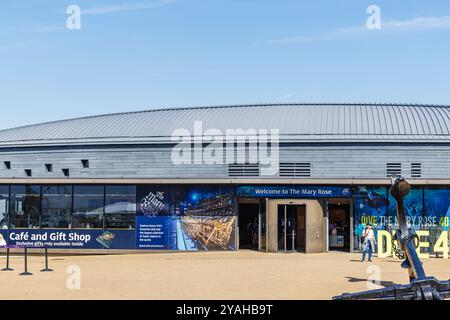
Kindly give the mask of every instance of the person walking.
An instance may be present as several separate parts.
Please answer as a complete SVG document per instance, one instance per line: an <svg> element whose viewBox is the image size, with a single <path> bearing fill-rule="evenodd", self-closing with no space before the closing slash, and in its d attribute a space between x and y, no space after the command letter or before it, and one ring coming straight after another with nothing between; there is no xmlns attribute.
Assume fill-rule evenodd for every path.
<svg viewBox="0 0 450 320"><path fill-rule="evenodd" d="M363 231L362 236L361 234L362 250L362 263L363 261L364 263L366 254L368 253L368 261L371 262L372 260L372 255L375 250L375 248L376 242L374 232L372 228L371 224L367 224L366 228Z"/></svg>

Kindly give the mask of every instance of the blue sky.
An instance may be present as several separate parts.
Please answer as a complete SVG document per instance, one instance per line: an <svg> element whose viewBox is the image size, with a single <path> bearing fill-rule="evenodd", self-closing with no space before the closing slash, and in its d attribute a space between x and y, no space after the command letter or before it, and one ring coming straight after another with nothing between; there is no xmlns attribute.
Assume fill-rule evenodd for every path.
<svg viewBox="0 0 450 320"><path fill-rule="evenodd" d="M0 128L7 128L34 123L90 115L166 107L277 102L389 102L450 104L450 3L446 0L385 0L381 1L347 0L73 0L37 0L19 1L5 0L0 3L0 99L1 107ZM382 29L370 31L364 28L368 16L367 7L373 3L381 7ZM67 7L74 4L82 9L81 30L66 30Z"/></svg>

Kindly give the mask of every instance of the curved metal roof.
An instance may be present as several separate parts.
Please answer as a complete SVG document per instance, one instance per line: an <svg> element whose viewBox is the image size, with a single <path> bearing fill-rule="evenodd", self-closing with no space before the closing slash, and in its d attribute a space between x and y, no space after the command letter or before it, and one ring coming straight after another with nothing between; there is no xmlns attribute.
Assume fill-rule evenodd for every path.
<svg viewBox="0 0 450 320"><path fill-rule="evenodd" d="M105 115L59 121L33 125L0 131L0 146L46 145L57 144L135 143L168 142L174 130L182 127L193 133L194 121L202 121L203 130L215 128L223 132L227 129L279 129L281 141L320 142L350 141L391 142L430 142L441 143L450 141L450 107L429 105L363 104L265 104L257 105L224 106L164 109Z"/></svg>

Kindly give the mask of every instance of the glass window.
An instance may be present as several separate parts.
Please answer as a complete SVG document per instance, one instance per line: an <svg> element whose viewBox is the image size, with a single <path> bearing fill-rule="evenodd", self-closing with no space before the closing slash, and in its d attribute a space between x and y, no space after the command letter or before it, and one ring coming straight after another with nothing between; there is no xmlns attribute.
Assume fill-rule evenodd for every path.
<svg viewBox="0 0 450 320"><path fill-rule="evenodd" d="M4 229L8 227L8 217L9 197L9 186L0 186L0 228Z"/></svg>
<svg viewBox="0 0 450 320"><path fill-rule="evenodd" d="M136 186L106 186L106 204L105 208L107 228L124 228L131 229L135 227L136 201Z"/></svg>
<svg viewBox="0 0 450 320"><path fill-rule="evenodd" d="M73 214L72 221L73 223L72 228L85 228L87 229L94 228L103 229L104 200L104 186L73 186Z"/></svg>
<svg viewBox="0 0 450 320"><path fill-rule="evenodd" d="M42 186L42 209L41 224L42 228L71 228L72 197L72 186Z"/></svg>
<svg viewBox="0 0 450 320"><path fill-rule="evenodd" d="M13 185L11 188L10 219L10 228L39 228L40 224L40 186L32 185Z"/></svg>

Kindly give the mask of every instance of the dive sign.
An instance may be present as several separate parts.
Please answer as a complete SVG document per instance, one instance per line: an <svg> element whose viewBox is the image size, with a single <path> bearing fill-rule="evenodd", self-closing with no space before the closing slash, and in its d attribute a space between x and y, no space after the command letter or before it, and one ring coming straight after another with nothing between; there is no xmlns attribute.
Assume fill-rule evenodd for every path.
<svg viewBox="0 0 450 320"><path fill-rule="evenodd" d="M430 249L433 248L432 252L437 255L441 255L444 259L448 259L450 250L448 237L449 237L448 231L443 231L439 233L439 235L433 244L426 240L431 238L429 230L417 230L416 233L418 235L417 248L416 246L417 253L420 258L430 258ZM395 255L392 244L393 240L393 234L385 230L378 230L377 233L378 254L378 258L382 258L395 257Z"/></svg>

